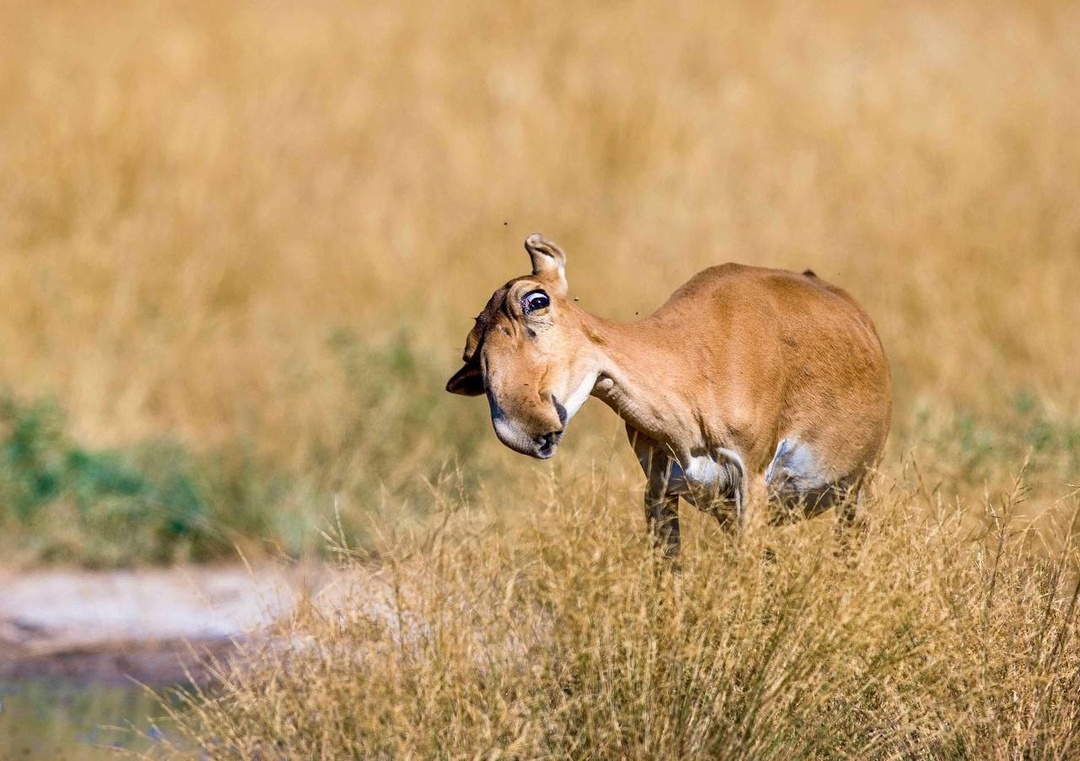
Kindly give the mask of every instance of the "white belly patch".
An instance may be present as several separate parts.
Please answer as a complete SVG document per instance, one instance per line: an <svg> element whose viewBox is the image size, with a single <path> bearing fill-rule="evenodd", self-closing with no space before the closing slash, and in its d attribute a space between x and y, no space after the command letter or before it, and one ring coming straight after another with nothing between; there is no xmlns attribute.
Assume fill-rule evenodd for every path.
<svg viewBox="0 0 1080 761"><path fill-rule="evenodd" d="M858 474L844 478L838 476L823 465L821 460L809 446L795 439L783 439L778 444L776 452L765 473L764 477L772 499L788 508L801 505L811 514L826 509L845 496L848 487L857 482Z"/></svg>
<svg viewBox="0 0 1080 761"><path fill-rule="evenodd" d="M669 484L669 493L676 494L700 509L707 510L715 509L719 503L730 503L734 506L737 500L741 478L741 468L737 461L721 456L717 459L707 456L693 456L685 465L678 462L673 463Z"/></svg>
<svg viewBox="0 0 1080 761"><path fill-rule="evenodd" d="M819 465L818 459L810 447L796 440L782 439L778 444L774 457L767 468L764 477L767 484L778 492L789 491L800 493L823 487L831 481L826 470Z"/></svg>
<svg viewBox="0 0 1080 761"><path fill-rule="evenodd" d="M720 463L706 456L699 456L691 458L684 468L677 463L673 465L672 482L677 481L692 488L710 488L726 477L726 470Z"/></svg>

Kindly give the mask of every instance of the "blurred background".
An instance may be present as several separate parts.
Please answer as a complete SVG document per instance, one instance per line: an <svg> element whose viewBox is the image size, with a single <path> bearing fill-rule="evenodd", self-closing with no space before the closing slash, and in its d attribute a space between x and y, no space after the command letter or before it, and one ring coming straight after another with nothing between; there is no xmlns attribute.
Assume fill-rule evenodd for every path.
<svg viewBox="0 0 1080 761"><path fill-rule="evenodd" d="M365 547L382 525L422 520L450 494L475 496L503 515L526 508L539 472L570 477L600 461L627 480L628 510L638 510L638 473L616 417L600 405L586 405L555 464L538 464L507 451L492 436L485 404L444 394L471 322L495 287L529 269L521 241L539 230L566 248L571 291L587 309L621 320L647 314L696 271L725 260L814 271L855 294L873 316L893 365L896 411L884 472L897 480L915 463L929 488L946 495L1006 488L1025 467L1034 510L1052 505L1076 489L1080 449L1080 6L1069 2L762 3L340 2L140 2L0 2L0 555L9 567L56 563L109 567L263 554L320 552L328 528Z"/></svg>

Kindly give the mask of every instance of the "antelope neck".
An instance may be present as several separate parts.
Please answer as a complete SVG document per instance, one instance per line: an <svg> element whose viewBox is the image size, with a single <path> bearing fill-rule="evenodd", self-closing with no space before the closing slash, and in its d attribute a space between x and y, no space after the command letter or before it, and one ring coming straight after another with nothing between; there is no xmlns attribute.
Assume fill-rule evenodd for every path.
<svg viewBox="0 0 1080 761"><path fill-rule="evenodd" d="M599 373L591 394L610 407L624 420L638 430L658 440L673 443L670 431L687 429L695 406L688 389L681 388L672 370L680 360L665 341L668 337L654 316L635 323L621 323L598 317L582 311L583 338L590 344Z"/></svg>

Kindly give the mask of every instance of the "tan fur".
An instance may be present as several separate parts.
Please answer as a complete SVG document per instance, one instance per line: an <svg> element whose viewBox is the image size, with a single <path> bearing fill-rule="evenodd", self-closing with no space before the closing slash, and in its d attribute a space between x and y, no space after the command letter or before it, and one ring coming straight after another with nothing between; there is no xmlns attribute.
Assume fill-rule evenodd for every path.
<svg viewBox="0 0 1080 761"><path fill-rule="evenodd" d="M625 421L630 440L647 476L646 513L651 527L670 555L678 551L677 489L672 484L699 463L712 469L711 491L694 502L726 522L745 523L753 513L763 513L768 500L780 516L815 512L836 503L852 505L867 472L880 457L891 421L889 366L871 319L849 294L813 275L732 264L705 269L676 291L653 315L636 323L618 323L589 314L566 298L565 255L556 245L535 234L526 241L534 273L510 281L492 297L467 338L463 368L448 382L447 391L469 395L487 394L498 436L511 449L537 457L551 457L575 408L560 411L580 388L605 402ZM521 300L537 290L547 295L551 304L526 315Z"/></svg>

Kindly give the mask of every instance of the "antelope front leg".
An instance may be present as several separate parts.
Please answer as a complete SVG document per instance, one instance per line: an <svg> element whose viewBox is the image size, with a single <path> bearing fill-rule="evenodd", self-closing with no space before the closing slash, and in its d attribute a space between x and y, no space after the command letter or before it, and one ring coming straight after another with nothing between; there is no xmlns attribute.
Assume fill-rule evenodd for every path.
<svg viewBox="0 0 1080 761"><path fill-rule="evenodd" d="M673 462L666 450L656 441L627 423L626 428L629 441L647 479L644 500L648 530L657 548L663 548L665 557L673 558L678 555L680 542L678 511L678 496L668 493Z"/></svg>
<svg viewBox="0 0 1080 761"><path fill-rule="evenodd" d="M663 549L664 557L671 558L678 556L679 539L678 530L678 499L676 495L667 493L667 486L671 477L672 461L655 451L649 469L649 482L645 487L645 519L648 525L652 540L657 547Z"/></svg>

